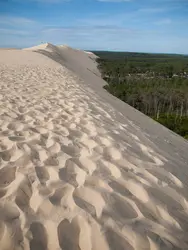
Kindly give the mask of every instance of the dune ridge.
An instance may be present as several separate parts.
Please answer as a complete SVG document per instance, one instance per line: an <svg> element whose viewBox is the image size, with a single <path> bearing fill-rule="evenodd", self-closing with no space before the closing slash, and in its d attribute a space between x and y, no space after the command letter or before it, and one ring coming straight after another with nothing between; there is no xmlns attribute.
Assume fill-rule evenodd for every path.
<svg viewBox="0 0 188 250"><path fill-rule="evenodd" d="M188 249L188 214L187 155L182 155L169 145L169 151L162 151L163 144L157 144L158 139L154 140L144 130L120 112L110 103L103 101L95 88L90 86L79 76L70 70L71 64L80 61L80 67L84 74L88 69L84 69L86 62L89 68L96 67L94 61L90 58L90 54L67 47L60 47L49 44L44 44L25 50L0 50L0 57L0 168L0 250L7 250L114 250L131 250ZM165 130L165 137L174 146L176 136ZM177 136L177 142L188 150L187 142ZM144 117L148 124L152 123L154 128L160 128L163 132L163 127ZM123 104L131 113L133 109ZM139 118L140 114L135 111L135 117ZM69 65L69 70L61 64ZM104 96L109 94L100 88L104 92ZM97 76L90 70L90 74Z"/></svg>

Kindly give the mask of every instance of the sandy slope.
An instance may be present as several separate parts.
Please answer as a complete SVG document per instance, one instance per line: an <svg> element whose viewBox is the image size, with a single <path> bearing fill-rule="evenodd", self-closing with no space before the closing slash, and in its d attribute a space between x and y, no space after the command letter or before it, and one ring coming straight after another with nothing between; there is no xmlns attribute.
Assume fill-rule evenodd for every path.
<svg viewBox="0 0 188 250"><path fill-rule="evenodd" d="M86 81L90 74L91 82L99 77L89 71L84 70L84 64L88 60L86 52L78 52L66 47L62 49L47 44L33 49L39 53L28 51L0 51L0 168L0 250L24 249L40 250L131 250L188 249L188 218L187 157L188 144L182 139L133 109L110 96L101 88L99 92L100 82L93 87ZM63 56L68 59L66 63L76 71L76 62L82 59L80 77L62 66ZM145 131L144 124L148 125L149 134ZM86 66L93 67L93 60Z"/></svg>

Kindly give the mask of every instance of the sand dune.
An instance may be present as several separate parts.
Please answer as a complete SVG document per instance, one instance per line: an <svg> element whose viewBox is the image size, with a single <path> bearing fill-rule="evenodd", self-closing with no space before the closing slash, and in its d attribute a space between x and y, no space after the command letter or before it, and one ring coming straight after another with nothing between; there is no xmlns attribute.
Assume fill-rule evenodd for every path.
<svg viewBox="0 0 188 250"><path fill-rule="evenodd" d="M187 179L188 145L186 141L110 95L101 88L103 82L97 74L96 63L90 58L94 55L64 46L56 46L49 44L44 44L25 50L0 50L0 57L0 218L0 250L123 250L131 250L188 249L188 194Z"/></svg>

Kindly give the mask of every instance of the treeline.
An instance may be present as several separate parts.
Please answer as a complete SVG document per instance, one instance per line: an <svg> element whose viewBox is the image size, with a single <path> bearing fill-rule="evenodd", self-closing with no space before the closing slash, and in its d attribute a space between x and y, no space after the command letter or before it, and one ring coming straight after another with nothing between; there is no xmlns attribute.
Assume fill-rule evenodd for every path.
<svg viewBox="0 0 188 250"><path fill-rule="evenodd" d="M95 54L101 58L98 59L99 67L105 76L111 77L118 74L118 75L123 77L128 74L148 74L148 76L156 76L171 77L176 74L183 76L185 72L188 72L188 56L178 55L153 54L141 53L117 52L102 52L96 51Z"/></svg>
<svg viewBox="0 0 188 250"><path fill-rule="evenodd" d="M130 61L122 63L122 58L118 59L116 57L113 64L113 58L107 59L103 58L99 59L99 68L103 77L109 84L104 87L109 91L109 92L140 111L156 120L170 129L188 139L188 77L186 77L186 68L188 60L188 57L182 57L182 61L180 60L181 56L164 55L160 56L158 55L153 64L150 65L150 70L146 71L146 62L153 57L150 55L146 54L146 58L142 55L139 60L139 68L133 66L138 69L133 72L132 68L128 68L127 65ZM161 61L168 59L169 56L169 61L174 62L174 68L166 61L166 68L164 67L159 70L162 65ZM183 74L175 77L172 76L178 72ZM181 61L175 64L176 59ZM133 58L137 58L135 54ZM141 62L143 59L143 66ZM182 67L179 66L181 62ZM141 69L145 69L142 72Z"/></svg>

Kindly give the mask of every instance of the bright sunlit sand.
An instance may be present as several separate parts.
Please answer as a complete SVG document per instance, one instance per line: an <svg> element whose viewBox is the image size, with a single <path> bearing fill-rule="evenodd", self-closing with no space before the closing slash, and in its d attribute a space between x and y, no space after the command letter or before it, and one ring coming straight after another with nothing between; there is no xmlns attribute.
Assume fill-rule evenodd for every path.
<svg viewBox="0 0 188 250"><path fill-rule="evenodd" d="M164 144L150 140L150 136L144 130L144 125L138 125L141 120L145 121L145 127L150 126L153 131L161 131L161 142L165 137L172 141L173 146L176 140L183 148L188 149L187 143L182 139L143 115L111 96L97 84L100 75L97 68L94 54L70 48L66 46L56 46L49 44L43 44L26 50L0 50L0 200L0 250L133 250L188 249L188 194L187 181L188 171L186 167L187 156L180 156L175 147L169 145L168 150L162 149ZM90 80L97 85L92 87ZM82 72L78 76L77 71ZM131 114L134 120L130 120ZM125 113L121 114L124 109Z"/></svg>

